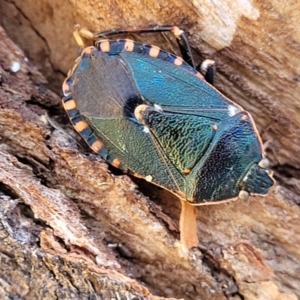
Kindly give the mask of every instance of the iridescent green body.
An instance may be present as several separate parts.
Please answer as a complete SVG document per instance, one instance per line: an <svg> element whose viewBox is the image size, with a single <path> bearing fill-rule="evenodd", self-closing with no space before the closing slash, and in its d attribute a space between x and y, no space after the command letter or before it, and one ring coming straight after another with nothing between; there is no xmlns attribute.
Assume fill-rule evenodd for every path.
<svg viewBox="0 0 300 300"><path fill-rule="evenodd" d="M161 50L153 56L152 46L142 44L127 40L112 41L104 40L99 42L98 48L93 47L85 49L64 84L64 105L73 125L94 151L109 162L123 170L147 179L195 205L220 202L239 197L242 190L250 194L266 194L273 183L272 176L262 162L264 158L262 144L252 117L238 105L228 99L207 83L197 71L174 55Z"/></svg>

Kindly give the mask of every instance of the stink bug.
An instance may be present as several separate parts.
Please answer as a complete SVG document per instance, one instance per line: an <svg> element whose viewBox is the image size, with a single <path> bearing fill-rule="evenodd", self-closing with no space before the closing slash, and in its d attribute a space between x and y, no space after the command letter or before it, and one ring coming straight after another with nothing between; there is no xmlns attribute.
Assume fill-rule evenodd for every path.
<svg viewBox="0 0 300 300"><path fill-rule="evenodd" d="M251 115L241 107L224 96L205 80L212 82L212 68L208 66L205 78L195 69L189 46L183 32L176 27L162 27L107 31L92 35L86 31L76 31L75 36L79 44L83 46L81 35L96 39L95 45L84 49L63 84L63 105L73 125L92 150L114 166L124 171L147 180L170 191L179 197L183 203L189 203L193 205L214 204L240 198L244 199L251 195L265 195L273 184L271 172L267 169L268 161L264 156L262 143ZM153 46L126 39L112 40L100 39L117 33L144 32L151 31L170 31L174 33L183 55L184 59ZM191 210L190 206L185 206L184 212ZM195 238L187 247L195 245ZM182 224L181 231L185 230Z"/></svg>

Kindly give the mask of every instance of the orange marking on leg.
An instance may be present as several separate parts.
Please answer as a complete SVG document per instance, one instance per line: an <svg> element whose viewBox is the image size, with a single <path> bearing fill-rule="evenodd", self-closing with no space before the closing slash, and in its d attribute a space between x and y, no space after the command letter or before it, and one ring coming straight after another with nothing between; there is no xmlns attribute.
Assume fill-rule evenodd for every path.
<svg viewBox="0 0 300 300"><path fill-rule="evenodd" d="M88 127L88 126L87 122L83 121L81 121L77 122L74 126L74 127L79 133Z"/></svg>
<svg viewBox="0 0 300 300"><path fill-rule="evenodd" d="M84 43L81 36L78 31L79 30L75 30L73 33L73 36L75 40L78 45L79 46L83 48L84 48Z"/></svg>
<svg viewBox="0 0 300 300"><path fill-rule="evenodd" d="M149 49L149 54L150 56L156 58L159 54L160 50L161 49L155 46L151 46L150 51Z"/></svg>
<svg viewBox="0 0 300 300"><path fill-rule="evenodd" d="M94 39L94 34L90 31L84 28L83 28L79 30L79 35L84 37L85 38L92 40Z"/></svg>
<svg viewBox="0 0 300 300"><path fill-rule="evenodd" d="M180 57L178 57L174 60L174 64L178 66L182 65L183 61Z"/></svg>
<svg viewBox="0 0 300 300"><path fill-rule="evenodd" d="M124 50L130 52L132 52L134 48L134 42L131 40L127 39L125 42L124 46Z"/></svg>
<svg viewBox="0 0 300 300"><path fill-rule="evenodd" d="M111 165L117 168L119 167L121 163L118 159L114 159L111 163Z"/></svg>
<svg viewBox="0 0 300 300"><path fill-rule="evenodd" d="M182 33L182 29L181 31L180 28L176 26L174 26L171 31L174 35L176 38L180 38L180 34Z"/></svg>
<svg viewBox="0 0 300 300"><path fill-rule="evenodd" d="M99 46L101 50L101 51L105 52L109 52L110 50L110 44L109 40L104 40L100 42Z"/></svg>
<svg viewBox="0 0 300 300"><path fill-rule="evenodd" d="M63 107L64 105L65 110L70 110L76 108L76 102L72 99L69 100L65 102L63 102Z"/></svg>
<svg viewBox="0 0 300 300"><path fill-rule="evenodd" d="M94 152L98 153L98 151L100 151L103 146L103 144L100 140L96 140L90 147Z"/></svg>

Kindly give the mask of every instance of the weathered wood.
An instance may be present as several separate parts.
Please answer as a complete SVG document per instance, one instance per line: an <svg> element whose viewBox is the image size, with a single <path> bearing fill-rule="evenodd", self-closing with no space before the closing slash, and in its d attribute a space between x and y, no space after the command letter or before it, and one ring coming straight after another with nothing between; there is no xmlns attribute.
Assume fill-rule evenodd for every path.
<svg viewBox="0 0 300 300"><path fill-rule="evenodd" d="M85 298L90 295L103 299L110 299L118 293L124 297L133 295L153 299L157 296L191 299L295 299L300 296L300 266L299 174L300 158L299 154L300 60L299 54L300 36L298 25L300 14L300 2L290 1L284 5L274 0L255 2L244 2L223 1L218 7L204 1L192 2L169 1L164 4L153 1L145 2L120 1L108 2L88 1L7 1L1 0L1 22L30 59L30 64L24 63L24 53L10 41L1 29L0 36L0 120L1 130L0 181L1 201L0 218L3 225L0 232L4 241L1 245L0 288L1 299L17 293L25 299L40 299L42 286L47 286L45 293L50 298ZM141 194L134 183L126 175L114 176L100 158L87 154L58 128L62 127L75 136L61 109L58 96L45 87L46 80L31 63L38 67L52 84L56 77L60 83L76 57L76 47L71 35L75 23L85 25L91 30L100 30L131 25L176 24L182 27L188 35L198 60L201 54L216 59L218 71L216 86L232 99L251 112L267 145L267 152L278 179L291 189L277 185L268 197L197 208L197 224L201 247L185 253L178 245L178 225L180 201L166 192L141 182L140 188L151 196L151 200ZM168 38L144 35L146 41L173 51L177 46ZM13 61L20 63L20 71L13 73L10 68ZM44 113L49 113L56 128L48 123Z"/></svg>

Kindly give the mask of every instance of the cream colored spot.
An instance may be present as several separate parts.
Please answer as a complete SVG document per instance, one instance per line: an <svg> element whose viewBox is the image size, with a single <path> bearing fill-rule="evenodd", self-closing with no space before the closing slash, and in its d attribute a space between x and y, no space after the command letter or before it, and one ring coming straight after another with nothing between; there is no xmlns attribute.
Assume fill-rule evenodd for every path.
<svg viewBox="0 0 300 300"><path fill-rule="evenodd" d="M64 105L65 110L70 110L76 108L76 104L74 100L69 100L65 102L63 102L63 107Z"/></svg>
<svg viewBox="0 0 300 300"><path fill-rule="evenodd" d="M242 200L246 200L249 196L249 193L247 191L243 190L242 189L239 193L238 198Z"/></svg>
<svg viewBox="0 0 300 300"><path fill-rule="evenodd" d="M88 126L88 124L84 121L79 121L79 122L74 125L74 126L76 130L76 131L80 132L87 128Z"/></svg>
<svg viewBox="0 0 300 300"><path fill-rule="evenodd" d="M156 104L154 104L154 108L158 111L163 111L162 107L160 105Z"/></svg>
<svg viewBox="0 0 300 300"><path fill-rule="evenodd" d="M149 128L145 126L143 128L143 132L149 134L150 132Z"/></svg>
<svg viewBox="0 0 300 300"><path fill-rule="evenodd" d="M172 30L171 30L174 35L176 38L180 38L180 36L183 32L184 31L180 30L180 28L176 26L174 26Z"/></svg>
<svg viewBox="0 0 300 300"><path fill-rule="evenodd" d="M149 49L149 54L150 56L156 58L159 54L160 50L161 49L155 46L151 46L150 51Z"/></svg>
<svg viewBox="0 0 300 300"><path fill-rule="evenodd" d="M264 169L268 168L270 164L268 159L267 158L263 158L263 160L262 158L258 164L258 166Z"/></svg>
<svg viewBox="0 0 300 300"><path fill-rule="evenodd" d="M114 159L111 164L113 166L117 168L119 167L121 163L118 159Z"/></svg>
<svg viewBox="0 0 300 300"><path fill-rule="evenodd" d="M192 171L191 170L190 168L185 168L183 171L183 173L187 175L188 174Z"/></svg>
<svg viewBox="0 0 300 300"><path fill-rule="evenodd" d="M143 117L143 113L148 109L146 108L150 107L144 104L140 104L142 105L139 105L135 108L134 113L135 118L142 123L143 123L144 118Z"/></svg>
<svg viewBox="0 0 300 300"><path fill-rule="evenodd" d="M124 50L130 52L132 52L134 48L134 42L131 40L126 40L125 44L124 45Z"/></svg>
<svg viewBox="0 0 300 300"><path fill-rule="evenodd" d="M110 44L109 40L105 40L101 41L99 46L100 46L101 51L105 52L109 52L110 50Z"/></svg>
<svg viewBox="0 0 300 300"><path fill-rule="evenodd" d="M178 66L182 65L183 61L181 58L177 57L174 61L174 64Z"/></svg>
<svg viewBox="0 0 300 300"><path fill-rule="evenodd" d="M218 127L215 123L213 126L212 124L212 129L215 131L217 131Z"/></svg>
<svg viewBox="0 0 300 300"><path fill-rule="evenodd" d="M97 153L103 146L103 143L101 141L97 140L89 147L93 150L93 151Z"/></svg>
<svg viewBox="0 0 300 300"><path fill-rule="evenodd" d="M145 177L145 180L149 182L151 182L153 178L151 175L149 175Z"/></svg>
<svg viewBox="0 0 300 300"><path fill-rule="evenodd" d="M236 107L232 105L228 105L228 115L231 117L235 115L239 112L238 108L236 108Z"/></svg>

